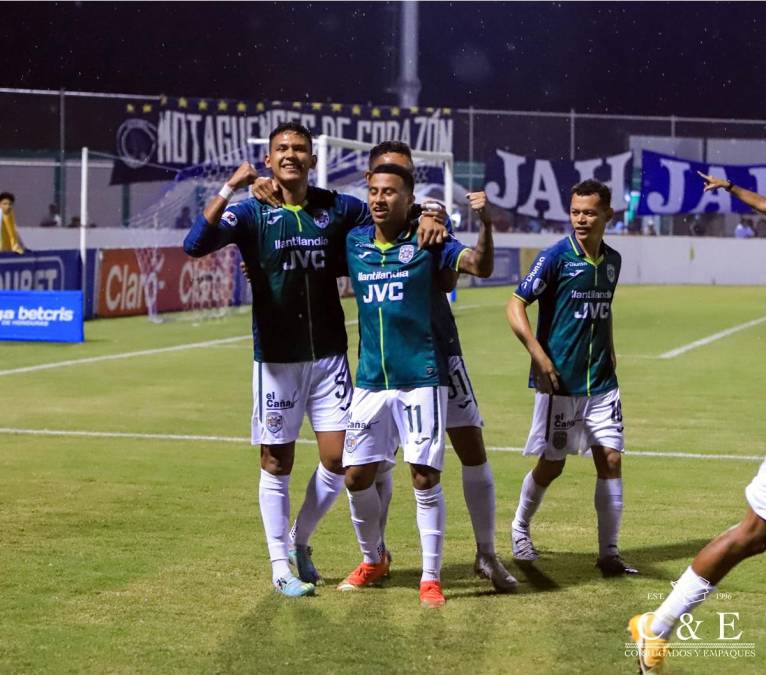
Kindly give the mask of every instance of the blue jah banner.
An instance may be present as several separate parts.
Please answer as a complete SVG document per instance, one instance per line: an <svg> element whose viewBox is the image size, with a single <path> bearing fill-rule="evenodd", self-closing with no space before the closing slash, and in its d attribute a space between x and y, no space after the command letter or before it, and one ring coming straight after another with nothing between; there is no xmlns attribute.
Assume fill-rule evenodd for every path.
<svg viewBox="0 0 766 675"><path fill-rule="evenodd" d="M0 340L11 341L82 342L84 338L83 323L83 297L81 291L63 291L59 292L41 291L0 291Z"/></svg>
<svg viewBox="0 0 766 675"><path fill-rule="evenodd" d="M563 160L550 160L519 155L497 148L494 155L487 160L485 174L485 189L489 201L499 207L527 216L553 221L569 221L570 190L573 185L584 180L595 178L609 185L612 190L612 208L617 212L626 210L625 191L632 169L632 152L627 152L612 156L573 161Z"/></svg>
<svg viewBox="0 0 766 675"><path fill-rule="evenodd" d="M642 150L641 196L637 211L638 215L659 215L718 212L723 213L748 213L752 209L722 189L704 192L704 182L697 172L731 181L737 185L762 194L766 193L766 165L729 165L713 164L678 158Z"/></svg>

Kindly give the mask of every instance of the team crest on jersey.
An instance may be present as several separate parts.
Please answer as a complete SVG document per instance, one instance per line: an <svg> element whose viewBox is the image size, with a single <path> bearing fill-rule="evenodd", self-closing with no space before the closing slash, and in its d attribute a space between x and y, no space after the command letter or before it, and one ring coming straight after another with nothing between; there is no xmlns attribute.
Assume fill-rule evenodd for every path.
<svg viewBox="0 0 766 675"><path fill-rule="evenodd" d="M414 256L415 251L415 247L411 245L406 245L401 247L399 251L399 261L405 264L409 262Z"/></svg>
<svg viewBox="0 0 766 675"><path fill-rule="evenodd" d="M352 454L355 450L358 444L358 440L355 436L351 436L347 432L345 440L345 449L347 453Z"/></svg>
<svg viewBox="0 0 766 675"><path fill-rule="evenodd" d="M283 426L283 416L278 413L269 413L266 417L266 424L267 428L271 433L275 434L282 430Z"/></svg>
<svg viewBox="0 0 766 675"><path fill-rule="evenodd" d="M532 291L535 296L542 294L547 286L544 280L540 278L536 278L533 282L532 287Z"/></svg>
<svg viewBox="0 0 766 675"><path fill-rule="evenodd" d="M330 217L328 212L324 209L320 209L314 216L314 221L317 227L321 229L325 229L329 225L330 221Z"/></svg>
<svg viewBox="0 0 766 675"><path fill-rule="evenodd" d="M565 448L567 444L567 431L554 431L552 438L552 442L554 449L561 450Z"/></svg>
<svg viewBox="0 0 766 675"><path fill-rule="evenodd" d="M232 227L236 226L238 220L236 215L231 211L225 211L221 217L221 221Z"/></svg>
<svg viewBox="0 0 766 675"><path fill-rule="evenodd" d="M607 277L610 283L614 283L616 278L616 270L613 264L607 264L606 269Z"/></svg>

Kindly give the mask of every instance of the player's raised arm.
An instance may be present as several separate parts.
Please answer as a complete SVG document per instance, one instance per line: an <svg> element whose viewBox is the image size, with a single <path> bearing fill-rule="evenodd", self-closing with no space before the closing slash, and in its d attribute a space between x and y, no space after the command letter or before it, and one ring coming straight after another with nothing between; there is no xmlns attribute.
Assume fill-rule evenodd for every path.
<svg viewBox="0 0 766 675"><path fill-rule="evenodd" d="M201 257L235 242L237 224L244 214L239 203L228 208L229 199L237 189L248 187L257 177L257 173L254 167L248 162L243 162L215 196L210 199L203 210L202 214L198 215L191 229L184 239L183 246L185 252L192 257Z"/></svg>
<svg viewBox="0 0 766 675"><path fill-rule="evenodd" d="M766 197L759 194L736 185L731 181L704 174L698 171L698 175L705 181L704 191L708 191L716 189L724 189L758 212L766 214Z"/></svg>
<svg viewBox="0 0 766 675"><path fill-rule="evenodd" d="M527 305L525 301L515 294L508 302L506 310L507 319L514 333L530 354L535 374L535 385L537 390L543 393L553 394L559 390L558 374L552 361L545 352L542 346L536 338L530 326L526 310Z"/></svg>
<svg viewBox="0 0 766 675"><path fill-rule="evenodd" d="M480 191L466 194L471 207L480 219L480 227L478 239L475 247L462 253L458 261L458 271L467 273L482 278L486 278L492 275L494 260L494 246L492 230L492 223L487 208L486 192Z"/></svg>
<svg viewBox="0 0 766 675"><path fill-rule="evenodd" d="M206 221L210 225L217 226L228 204L229 200L235 191L239 189L245 188L254 183L258 176L257 172L254 167L250 162L246 161L241 164L230 178L226 182L217 195L211 198L206 205L203 211L203 215Z"/></svg>

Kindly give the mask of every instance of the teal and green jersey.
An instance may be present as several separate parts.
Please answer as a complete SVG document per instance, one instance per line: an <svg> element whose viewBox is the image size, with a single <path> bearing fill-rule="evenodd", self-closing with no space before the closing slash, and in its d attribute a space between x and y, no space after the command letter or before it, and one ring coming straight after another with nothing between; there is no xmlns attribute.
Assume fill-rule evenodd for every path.
<svg viewBox="0 0 766 675"><path fill-rule="evenodd" d="M457 269L461 253L467 249L451 235L443 246L436 250L418 249L415 227L402 232L394 243L383 244L375 240L375 225L365 225L353 229L348 235L346 243L347 264L358 307L360 342L356 386L369 390L405 389L446 384L446 353L435 335L436 305L440 294L437 275L439 269L446 267Z"/></svg>
<svg viewBox="0 0 766 675"><path fill-rule="evenodd" d="M199 257L235 243L250 270L253 293L253 318L252 323L255 361L276 363L303 362L346 353L347 339L336 279L345 264L345 237L349 230L369 220L367 205L351 196L310 187L304 206L272 207L252 198L228 206L218 223L210 226L200 214L183 243L188 255Z"/></svg>
<svg viewBox="0 0 766 675"><path fill-rule="evenodd" d="M617 387L617 380L611 356L612 303L621 267L620 253L603 243L597 260L590 259L574 236L569 236L542 252L535 261L514 294L526 304L539 301L537 338L559 373L560 395L589 396L605 392ZM534 388L534 378L530 372L529 386Z"/></svg>

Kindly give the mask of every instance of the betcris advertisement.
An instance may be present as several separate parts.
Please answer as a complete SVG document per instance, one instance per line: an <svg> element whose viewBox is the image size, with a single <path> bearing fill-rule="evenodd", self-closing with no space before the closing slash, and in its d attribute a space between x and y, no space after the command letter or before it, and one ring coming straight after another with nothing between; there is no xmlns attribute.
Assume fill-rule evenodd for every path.
<svg viewBox="0 0 766 675"><path fill-rule="evenodd" d="M81 291L0 291L0 340L11 341L82 342L84 338L83 323L83 299Z"/></svg>
<svg viewBox="0 0 766 675"><path fill-rule="evenodd" d="M68 291L81 290L81 270L80 253L76 250L46 250L37 252L28 252L23 255L9 253L0 255L0 291ZM93 248L87 251L87 302L84 309L86 318L91 318L93 314L94 282L95 276L96 252Z"/></svg>

